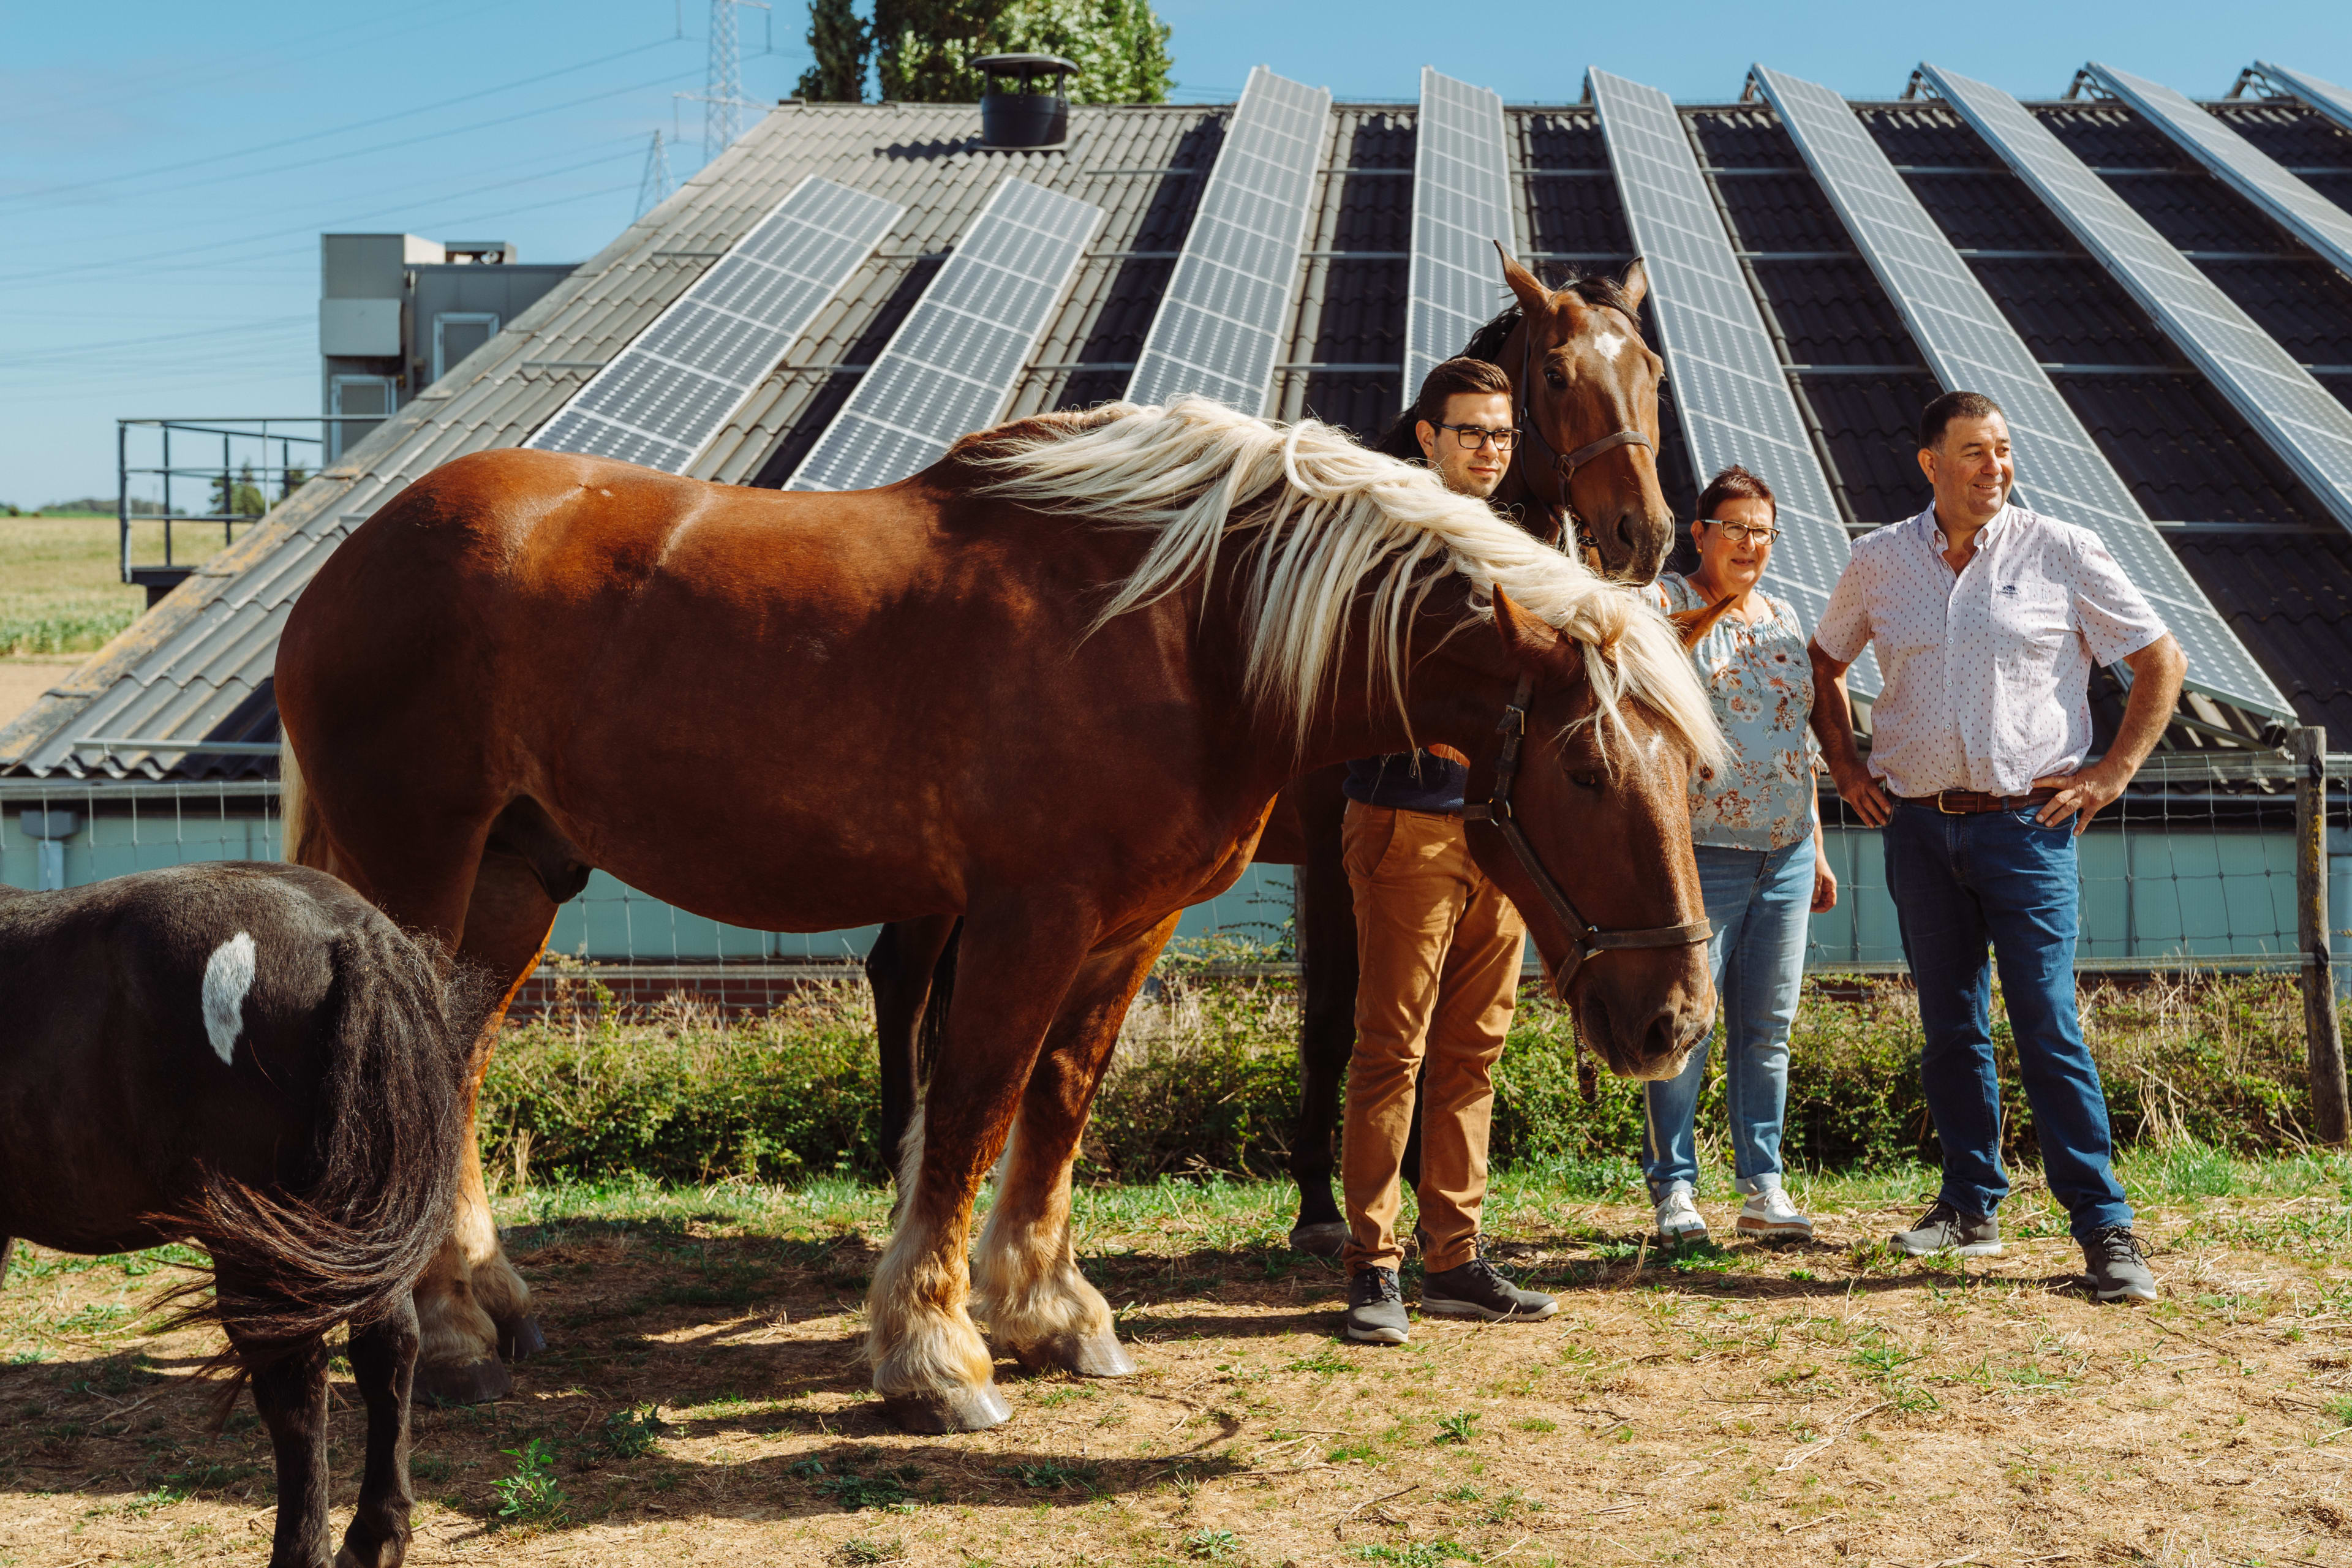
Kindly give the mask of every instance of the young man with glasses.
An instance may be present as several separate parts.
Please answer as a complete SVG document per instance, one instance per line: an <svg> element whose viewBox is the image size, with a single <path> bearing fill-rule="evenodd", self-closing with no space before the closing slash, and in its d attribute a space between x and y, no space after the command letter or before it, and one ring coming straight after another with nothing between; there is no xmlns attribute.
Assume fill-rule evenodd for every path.
<svg viewBox="0 0 2352 1568"><path fill-rule="evenodd" d="M1926 511L1859 539L1815 632L1810 657L1821 694L1813 722L1842 797L1867 825L1883 828L1886 875L1922 1016L1921 1086L1944 1152L1941 1193L1916 1226L1891 1238L1904 1253L1989 1256L2002 1251L1995 1209L2010 1190L2001 1160L2002 1107L1990 1026L1989 943L1997 963L2046 1181L2084 1250L2091 1291L2101 1300L2151 1300L2158 1292L2112 1161L2104 1087L2080 1029L2073 967L2078 924L2077 838L2095 813L2116 798L2168 727L2186 665L2178 644L2095 533L2011 504L2014 468L2006 418L1990 397L1954 391L1927 405L1919 426L1919 460L1935 496ZM2133 679L2118 731L2095 763L2086 685L2092 662L2128 667ZM1874 645L1883 679L1867 769L1858 754L1844 695L1844 674L1866 645Z"/></svg>
<svg viewBox="0 0 2352 1568"><path fill-rule="evenodd" d="M1404 1343L1410 1329L1399 1283L1401 1171L1418 1090L1423 1100L1417 1226L1425 1270L1423 1312L1485 1320L1549 1318L1559 1310L1554 1298L1515 1287L1480 1256L1479 1216L1486 1184L1493 1067L1504 1047L1522 966L1524 927L1514 907L1470 858L1462 821L1467 760L1446 747L1351 762L1342 843L1358 931L1357 1037L1348 1078L1340 1176L1350 1236L1341 1255L1349 1277L1347 1337L1372 1343ZM1410 416L1423 461L1454 492L1485 500L1499 487L1516 446L1509 382L1497 365L1460 357L1437 365L1424 383Z"/></svg>

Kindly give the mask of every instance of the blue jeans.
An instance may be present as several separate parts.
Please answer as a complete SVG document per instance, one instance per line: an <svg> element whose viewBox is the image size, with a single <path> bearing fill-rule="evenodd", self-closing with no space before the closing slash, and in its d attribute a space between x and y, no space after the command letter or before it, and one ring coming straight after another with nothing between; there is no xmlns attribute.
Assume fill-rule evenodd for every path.
<svg viewBox="0 0 2352 1568"><path fill-rule="evenodd" d="M1769 853L1695 845L1706 912L1715 930L1708 954L1724 1020L1726 1087L1735 1173L1740 1192L1755 1193L1764 1177L1779 1175L1790 1035L1798 1005L1815 876L1815 848L1810 837ZM1676 1181L1696 1184L1695 1118L1713 1037L1695 1048L1681 1073L1673 1079L1647 1082L1643 1165L1654 1202Z"/></svg>
<svg viewBox="0 0 2352 1568"><path fill-rule="evenodd" d="M2028 810L1946 816L1934 806L1897 803L1884 836L1887 883L1919 1001L1924 1035L1921 1085L1943 1149L1942 1200L1969 1215L1991 1215L2011 1189L2001 1160L2001 1104L1990 1035L1989 942L1998 967L2049 1188L2068 1212L2077 1238L2105 1226L2132 1224L2133 1213L2111 1165L2111 1133L2102 1082L2080 1031L2073 968L2078 925L2079 876L2072 824L2043 828Z"/></svg>

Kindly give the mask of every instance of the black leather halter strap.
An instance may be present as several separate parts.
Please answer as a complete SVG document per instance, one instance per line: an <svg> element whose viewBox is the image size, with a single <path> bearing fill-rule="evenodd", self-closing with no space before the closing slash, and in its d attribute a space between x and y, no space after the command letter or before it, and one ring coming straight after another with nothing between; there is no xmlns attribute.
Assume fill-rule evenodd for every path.
<svg viewBox="0 0 2352 1568"><path fill-rule="evenodd" d="M1543 467L1551 471L1555 494L1547 503L1558 516L1554 542L1563 549L1570 536L1587 549L1598 547L1575 510L1570 487L1576 470L1606 452L1625 445L1653 446L1649 438L1637 429L1623 428L1563 455L1554 450L1533 417L1531 372L1532 328L1522 319L1522 363L1517 384L1518 402L1516 422L1522 434L1521 445L1514 452L1513 463L1521 465L1522 481L1538 500L1544 500L1531 480L1530 447L1540 451Z"/></svg>
<svg viewBox="0 0 2352 1568"><path fill-rule="evenodd" d="M1511 800L1532 689L1532 678L1523 673L1497 728L1504 737L1497 762L1493 794L1488 803L1465 806L1465 820L1490 823L1501 835L1550 910L1570 933L1574 943L1565 963L1554 977L1554 991L1561 996L1583 963L1600 952L1614 949L1650 949L1691 945L1708 942L1714 931L1706 918L1671 926L1633 930L1603 930L1587 921L1542 863L1517 821Z"/></svg>

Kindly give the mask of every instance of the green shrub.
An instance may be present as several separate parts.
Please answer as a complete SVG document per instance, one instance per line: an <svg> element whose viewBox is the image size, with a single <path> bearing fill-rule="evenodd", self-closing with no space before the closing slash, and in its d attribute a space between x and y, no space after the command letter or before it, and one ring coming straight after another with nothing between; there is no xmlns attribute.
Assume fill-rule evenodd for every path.
<svg viewBox="0 0 2352 1568"><path fill-rule="evenodd" d="M880 1179L879 1090L869 1002L862 984L806 986L764 1017L724 1021L682 1002L625 1017L589 978L551 1016L509 1029L485 1083L479 1119L492 1182L635 1174L669 1184L733 1177L785 1184L832 1173ZM1215 1173L1273 1176L1286 1170L1297 1085L1297 994L1289 979L1231 980L1177 975L1131 1013L1080 1152L1081 1180L1122 1182ZM2301 1142L2308 1122L2299 996L2292 976L2207 977L2126 986L2090 984L2081 997L2085 1030L2105 1078L2118 1142L2201 1143L2247 1154ZM1810 981L1791 1045L1784 1157L1791 1168L1845 1168L1936 1159L1938 1152L1919 1087L1917 1006L1906 984ZM1640 1085L1601 1074L1588 1102L1579 1084L1573 1029L1565 1009L1525 994L1496 1079L1491 1152L1497 1165L1620 1161L1638 1151L1643 1121ZM2012 1154L2032 1155L2032 1127L2010 1035L1996 1005L1994 1036ZM1719 1051L1699 1106L1702 1140L1719 1139L1724 1122Z"/></svg>

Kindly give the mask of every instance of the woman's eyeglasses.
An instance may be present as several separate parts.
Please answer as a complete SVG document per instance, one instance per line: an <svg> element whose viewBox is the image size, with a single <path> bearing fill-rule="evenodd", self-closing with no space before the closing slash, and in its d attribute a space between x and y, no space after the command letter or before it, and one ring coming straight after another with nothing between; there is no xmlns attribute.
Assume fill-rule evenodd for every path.
<svg viewBox="0 0 2352 1568"><path fill-rule="evenodd" d="M1498 452L1514 451L1519 432L1515 428L1491 429L1481 426L1464 424L1440 424L1435 428L1452 434L1461 448L1469 451L1475 451L1491 442Z"/></svg>
<svg viewBox="0 0 2352 1568"><path fill-rule="evenodd" d="M1715 520L1703 520L1709 526L1720 531L1723 537L1733 543L1755 542L1769 545L1780 537L1780 531L1775 527Z"/></svg>

